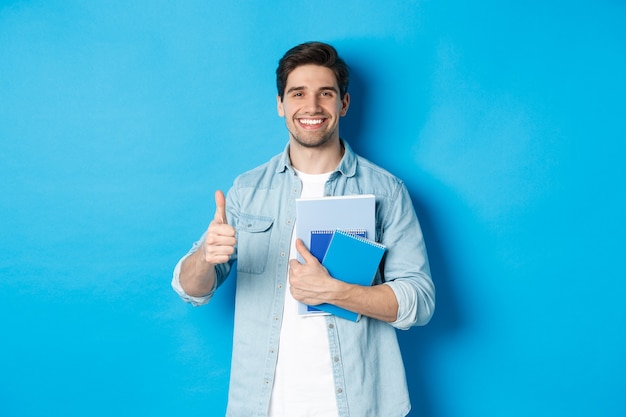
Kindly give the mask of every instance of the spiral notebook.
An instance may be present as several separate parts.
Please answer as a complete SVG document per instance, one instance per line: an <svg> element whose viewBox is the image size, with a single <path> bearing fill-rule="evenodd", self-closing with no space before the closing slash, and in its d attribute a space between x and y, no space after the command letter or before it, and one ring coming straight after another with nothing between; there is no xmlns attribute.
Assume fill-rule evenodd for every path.
<svg viewBox="0 0 626 417"><path fill-rule="evenodd" d="M387 247L383 245L343 231L337 230L333 234L322 263L332 277L349 283L367 286L372 284L381 261ZM319 304L315 308L355 322L359 320L360 315L356 313L331 304Z"/></svg>
<svg viewBox="0 0 626 417"><path fill-rule="evenodd" d="M310 252L317 258L319 262L323 262L323 260L335 230L312 230L310 236ZM368 238L366 229L349 229L342 231L352 235L359 236L363 238Z"/></svg>
<svg viewBox="0 0 626 417"><path fill-rule="evenodd" d="M321 263L322 261L334 230L357 231L362 232L367 239L375 239L375 196L371 194L357 195L334 196L315 198L296 198L296 214L297 218L295 230L297 238L301 239ZM316 315L328 313L299 302L298 309L298 315ZM302 258L298 253L298 261L303 262ZM315 233L321 231L324 233Z"/></svg>
<svg viewBox="0 0 626 417"><path fill-rule="evenodd" d="M322 263L335 230L312 230L310 234L310 253L317 258L320 263ZM301 303L299 306L298 313L302 315L329 314L315 307ZM367 231L364 229L350 229L343 231L352 235L359 236L363 238L367 238Z"/></svg>

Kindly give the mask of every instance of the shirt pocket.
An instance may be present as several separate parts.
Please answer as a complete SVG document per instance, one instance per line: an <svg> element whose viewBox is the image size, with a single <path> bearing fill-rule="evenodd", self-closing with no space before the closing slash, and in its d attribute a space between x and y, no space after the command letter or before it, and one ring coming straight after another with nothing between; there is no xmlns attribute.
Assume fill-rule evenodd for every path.
<svg viewBox="0 0 626 417"><path fill-rule="evenodd" d="M237 270L244 273L256 274L260 274L264 272L267 265L272 227L274 222L273 218L242 213L240 217L238 231Z"/></svg>

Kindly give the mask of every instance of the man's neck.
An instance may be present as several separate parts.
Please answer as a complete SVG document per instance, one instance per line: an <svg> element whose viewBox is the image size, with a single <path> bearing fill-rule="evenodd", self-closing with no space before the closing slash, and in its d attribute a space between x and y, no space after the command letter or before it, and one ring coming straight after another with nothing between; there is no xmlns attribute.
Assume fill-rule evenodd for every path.
<svg viewBox="0 0 626 417"><path fill-rule="evenodd" d="M321 147L305 147L292 139L290 140L289 155L292 166L299 171L309 174L321 174L330 172L336 169L340 162L344 154L344 148L340 140L333 141Z"/></svg>

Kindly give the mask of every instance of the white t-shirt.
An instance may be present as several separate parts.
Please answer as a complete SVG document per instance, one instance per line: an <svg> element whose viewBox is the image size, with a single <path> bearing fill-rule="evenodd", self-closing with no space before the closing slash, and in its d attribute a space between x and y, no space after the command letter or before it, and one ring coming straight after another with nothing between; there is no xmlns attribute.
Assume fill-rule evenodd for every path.
<svg viewBox="0 0 626 417"><path fill-rule="evenodd" d="M337 417L338 413L334 389L334 383L325 318L321 316L299 316L298 311L298 303L287 288L285 298L277 364L268 417ZM306 174L296 171L303 184L301 198L323 197L325 185L331 173L316 175ZM295 232L291 240L290 259L296 259Z"/></svg>

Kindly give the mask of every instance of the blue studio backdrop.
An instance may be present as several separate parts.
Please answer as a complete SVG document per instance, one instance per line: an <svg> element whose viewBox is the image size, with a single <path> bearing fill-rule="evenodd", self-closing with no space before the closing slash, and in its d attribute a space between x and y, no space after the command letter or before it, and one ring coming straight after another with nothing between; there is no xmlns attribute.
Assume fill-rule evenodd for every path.
<svg viewBox="0 0 626 417"><path fill-rule="evenodd" d="M406 180L424 230L437 289L437 310L429 326L398 333L406 364L415 417L589 416L620 417L626 416L625 253L626 49L626 3L617 0L540 2L378 1L148 1L0 0L0 415L8 417L49 416L224 416L231 346L234 282L227 283L212 304L197 309L183 303L169 287L173 266L207 226L214 213L213 191L228 188L235 176L280 152L288 139L283 121L276 113L274 70L281 55L297 43L314 39L333 43L353 68L352 104L340 132L358 152Z"/></svg>

